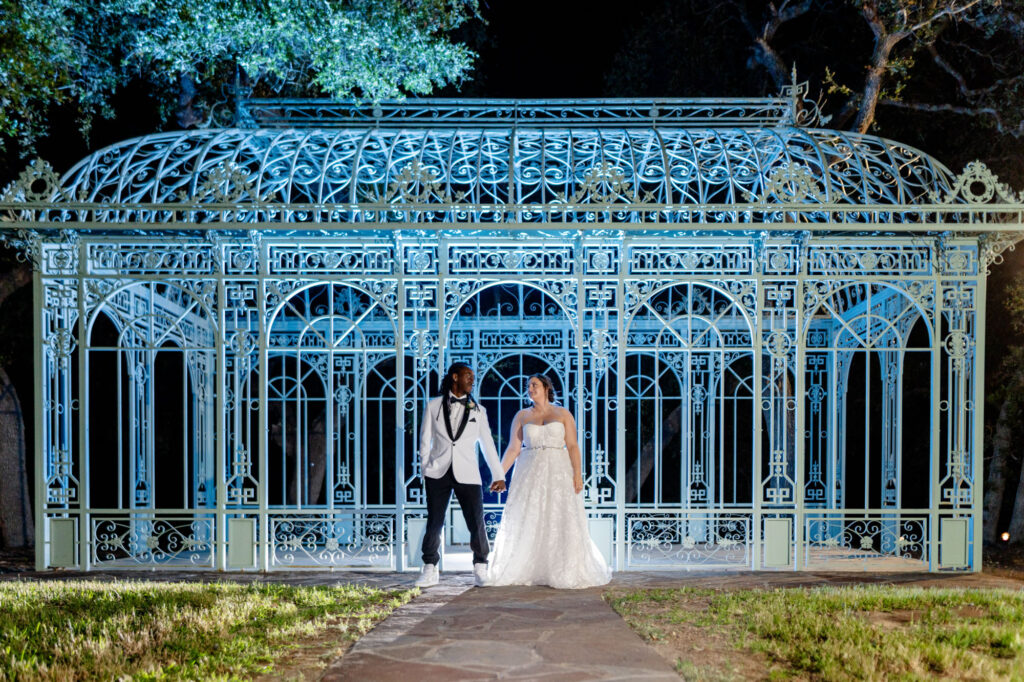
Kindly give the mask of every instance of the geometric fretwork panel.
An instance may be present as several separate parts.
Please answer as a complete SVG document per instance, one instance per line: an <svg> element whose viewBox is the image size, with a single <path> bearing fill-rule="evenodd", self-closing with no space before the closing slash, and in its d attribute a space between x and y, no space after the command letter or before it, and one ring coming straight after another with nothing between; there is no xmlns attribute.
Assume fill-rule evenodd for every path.
<svg viewBox="0 0 1024 682"><path fill-rule="evenodd" d="M584 500L593 519L607 521L612 558L622 568L771 568L768 528L790 528L786 566L935 568L939 516L973 515L977 497L976 363L979 284L972 242L887 238L873 253L862 239L853 250L837 237L724 234L718 237L545 234L540 242L495 231L486 239L413 233L391 240L358 235L222 237L214 250L198 239L180 245L205 274L188 277L160 271L152 241L84 235L80 243L107 268L99 275L40 272L48 302L43 333L45 403L71 408L50 410L45 421L47 511L89 519L87 561L97 565L222 565L218 509L255 517L256 564L269 569L328 566L387 568L407 565L407 522L424 511L416 438L423 409L446 365L464 360L477 370L476 397L487 407L495 441L503 449L530 374L551 376L558 400L576 415L583 454ZM486 492L487 517L497 524L505 495ZM457 548L466 538L455 526L445 539Z"/></svg>

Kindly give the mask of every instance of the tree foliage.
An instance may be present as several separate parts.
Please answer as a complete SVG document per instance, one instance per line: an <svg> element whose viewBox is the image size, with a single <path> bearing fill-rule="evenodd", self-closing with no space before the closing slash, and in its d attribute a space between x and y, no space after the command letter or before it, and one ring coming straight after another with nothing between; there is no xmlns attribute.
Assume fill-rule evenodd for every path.
<svg viewBox="0 0 1024 682"><path fill-rule="evenodd" d="M135 80L145 81L160 100L164 119L176 112L183 126L199 125L216 115L215 103L226 100L225 92L237 79L267 92L379 99L426 93L463 78L472 65L474 53L446 37L448 33L478 13L476 0L0 0L0 145L14 137L26 148L47 131L47 118L54 106L74 106L82 132L87 133L95 116L112 116L111 98L121 88Z"/></svg>

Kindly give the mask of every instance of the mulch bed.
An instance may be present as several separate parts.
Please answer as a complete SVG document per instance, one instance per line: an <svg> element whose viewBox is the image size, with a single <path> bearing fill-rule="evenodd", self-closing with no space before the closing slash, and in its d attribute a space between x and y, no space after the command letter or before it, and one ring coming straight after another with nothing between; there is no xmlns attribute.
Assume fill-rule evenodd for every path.
<svg viewBox="0 0 1024 682"><path fill-rule="evenodd" d="M30 571L34 570L34 564L35 558L34 549L30 548L24 549L0 549L0 573L6 573Z"/></svg>
<svg viewBox="0 0 1024 682"><path fill-rule="evenodd" d="M1004 543L992 546L986 546L983 551L983 572L1012 578L1024 579L1024 544L1017 544L1011 545Z"/></svg>

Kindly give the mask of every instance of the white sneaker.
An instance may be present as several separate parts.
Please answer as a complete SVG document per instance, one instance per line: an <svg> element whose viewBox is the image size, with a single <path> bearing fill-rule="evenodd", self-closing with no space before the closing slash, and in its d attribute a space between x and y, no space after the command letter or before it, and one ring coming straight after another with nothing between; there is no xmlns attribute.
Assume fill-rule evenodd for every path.
<svg viewBox="0 0 1024 682"><path fill-rule="evenodd" d="M436 586L439 581L439 572L436 564L423 564L419 578L414 583L416 587L429 587Z"/></svg>
<svg viewBox="0 0 1024 682"><path fill-rule="evenodd" d="M486 587L491 585L488 577L488 564L484 563L474 563L473 567L474 573L474 579L476 587Z"/></svg>

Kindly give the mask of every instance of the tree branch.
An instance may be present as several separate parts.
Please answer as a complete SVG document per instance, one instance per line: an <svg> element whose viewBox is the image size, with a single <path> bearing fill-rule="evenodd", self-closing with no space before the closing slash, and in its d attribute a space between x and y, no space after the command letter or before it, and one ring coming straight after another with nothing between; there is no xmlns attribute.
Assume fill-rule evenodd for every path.
<svg viewBox="0 0 1024 682"><path fill-rule="evenodd" d="M768 4L769 14L758 34L745 11L740 11L740 20L751 34L754 41L753 54L748 62L748 68L757 63L767 71L775 87L779 90L789 82L788 67L772 44L776 34L782 25L809 12L813 5L813 0L801 0L797 2L784 0L778 9L773 2Z"/></svg>
<svg viewBox="0 0 1024 682"><path fill-rule="evenodd" d="M765 27L764 37L769 40L774 39L775 34L782 25L807 13L812 7L812 0L807 0L791 5L789 0L784 0L780 10L775 9L774 3L769 4L771 12L771 19Z"/></svg>
<svg viewBox="0 0 1024 682"><path fill-rule="evenodd" d="M1015 128L1006 125L998 111L992 107L966 107L947 104L935 104L906 102L888 99L882 99L878 103L888 106L909 110L933 113L950 113L976 117L989 118L993 121L998 132L1005 135L1010 135L1016 138L1024 138L1024 119Z"/></svg>
<svg viewBox="0 0 1024 682"><path fill-rule="evenodd" d="M972 56L977 59L985 61L990 68L995 69L999 69L998 64L992 52L984 48L984 50L963 41L952 41L950 40L945 43L956 51L961 51Z"/></svg>
<svg viewBox="0 0 1024 682"><path fill-rule="evenodd" d="M1002 3L998 14L983 13L963 18L967 23L984 32L990 33L1001 28L1006 29L1010 34L1019 39L1024 36L1024 15L1016 11L1006 3Z"/></svg>
<svg viewBox="0 0 1024 682"><path fill-rule="evenodd" d="M1023 76L995 80L990 86L983 88L970 88L964 76L943 57L939 54L934 44L929 44L928 49L934 63L938 66L957 82L960 94L967 98L976 98L991 94L1002 88L1020 81Z"/></svg>
<svg viewBox="0 0 1024 682"><path fill-rule="evenodd" d="M774 48L764 38L758 37L754 43L753 54L748 62L748 66L755 64L759 65L767 71L771 80L778 91L788 82L785 63Z"/></svg>
<svg viewBox="0 0 1024 682"><path fill-rule="evenodd" d="M960 7L955 7L951 6L942 10L923 21L910 28L910 32L916 32L928 26L941 18L948 17L954 18L965 13L973 7L979 4L982 0L972 0L966 4ZM955 0L952 5L956 4Z"/></svg>
<svg viewBox="0 0 1024 682"><path fill-rule="evenodd" d="M756 39L759 34L755 27L751 21L745 6L744 4L735 0L729 0L729 4L735 9L739 20L747 31L752 39L756 40Z"/></svg>

